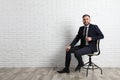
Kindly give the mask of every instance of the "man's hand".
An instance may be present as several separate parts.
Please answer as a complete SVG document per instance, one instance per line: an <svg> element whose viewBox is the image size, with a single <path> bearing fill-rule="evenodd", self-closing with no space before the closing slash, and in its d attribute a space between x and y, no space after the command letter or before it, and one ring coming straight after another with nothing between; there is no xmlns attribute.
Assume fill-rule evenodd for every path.
<svg viewBox="0 0 120 80"><path fill-rule="evenodd" d="M68 52L70 50L71 46L67 46L69 47L66 47L66 51Z"/></svg>
<svg viewBox="0 0 120 80"><path fill-rule="evenodd" d="M86 41L92 41L92 37L86 37Z"/></svg>

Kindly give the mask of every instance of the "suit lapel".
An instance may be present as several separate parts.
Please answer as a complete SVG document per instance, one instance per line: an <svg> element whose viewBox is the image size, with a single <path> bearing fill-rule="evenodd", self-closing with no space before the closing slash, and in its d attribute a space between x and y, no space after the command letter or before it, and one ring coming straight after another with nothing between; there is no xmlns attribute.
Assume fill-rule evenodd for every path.
<svg viewBox="0 0 120 80"><path fill-rule="evenodd" d="M90 23L88 31L88 38L90 35L91 27L92 25Z"/></svg>

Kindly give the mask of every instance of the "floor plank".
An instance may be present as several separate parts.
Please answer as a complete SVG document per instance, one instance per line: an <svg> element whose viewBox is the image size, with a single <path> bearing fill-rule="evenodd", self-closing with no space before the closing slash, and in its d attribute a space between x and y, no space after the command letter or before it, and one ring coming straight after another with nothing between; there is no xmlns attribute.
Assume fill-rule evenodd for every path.
<svg viewBox="0 0 120 80"><path fill-rule="evenodd" d="M120 78L120 68L103 68L103 75L100 74L100 70L97 69L93 71L90 70L87 78L86 75L86 70L82 68L81 71L82 72L76 72L75 73L74 68L70 68L70 72L71 71L69 74L63 73L65 74L60 74L55 71L60 70L63 68L51 67L26 67L18 68L12 67L14 68L10 67L1 67L0 70L0 80L119 80Z"/></svg>

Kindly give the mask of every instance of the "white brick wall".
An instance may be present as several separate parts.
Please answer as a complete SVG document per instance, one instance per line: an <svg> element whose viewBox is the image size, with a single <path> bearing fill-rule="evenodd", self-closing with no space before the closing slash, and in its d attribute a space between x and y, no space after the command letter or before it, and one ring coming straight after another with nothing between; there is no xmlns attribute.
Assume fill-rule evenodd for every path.
<svg viewBox="0 0 120 80"><path fill-rule="evenodd" d="M119 39L120 29L120 25L119 21L120 15L120 9L119 5L120 1L118 0L90 0L92 1L86 0L0 0L0 67L13 67L11 66L17 67L38 66L42 67L55 66L64 66L65 51L64 48L72 41L76 34L79 28L79 26L83 25L82 22L81 16L85 13L86 13L90 14L92 19L92 23L99 25L100 28L103 32L105 36L105 40L101 40L101 55L98 57L93 58L93 61L98 64L105 67L120 67L120 49L119 45L120 37ZM76 59L73 56L71 65L74 67L77 63ZM87 56L84 56L84 60L86 61Z"/></svg>

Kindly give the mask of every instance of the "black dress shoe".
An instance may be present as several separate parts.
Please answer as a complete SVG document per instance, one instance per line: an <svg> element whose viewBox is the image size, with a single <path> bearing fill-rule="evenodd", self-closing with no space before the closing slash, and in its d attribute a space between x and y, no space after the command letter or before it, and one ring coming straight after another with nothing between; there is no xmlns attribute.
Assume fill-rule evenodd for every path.
<svg viewBox="0 0 120 80"><path fill-rule="evenodd" d="M81 67L77 67L76 69L75 67L75 71L79 71L80 73Z"/></svg>
<svg viewBox="0 0 120 80"><path fill-rule="evenodd" d="M78 65L75 69L75 71L79 71L80 72L82 66L80 65Z"/></svg>
<svg viewBox="0 0 120 80"><path fill-rule="evenodd" d="M64 68L63 70L59 71L56 72L60 73L70 73L69 69Z"/></svg>

